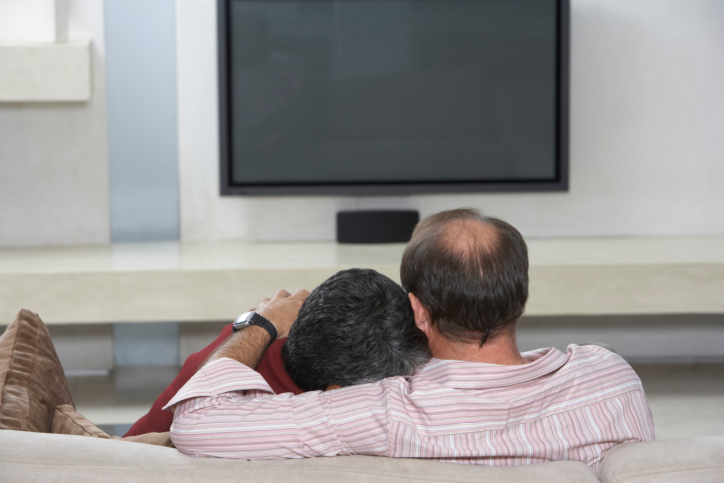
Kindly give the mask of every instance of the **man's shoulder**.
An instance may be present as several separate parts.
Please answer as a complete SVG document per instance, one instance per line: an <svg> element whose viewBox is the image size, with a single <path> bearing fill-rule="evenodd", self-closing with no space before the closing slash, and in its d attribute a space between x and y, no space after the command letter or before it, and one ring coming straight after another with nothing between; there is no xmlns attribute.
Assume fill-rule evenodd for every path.
<svg viewBox="0 0 724 483"><path fill-rule="evenodd" d="M601 390L612 396L616 393L624 393L630 391L643 391L641 381L635 371L625 359L608 348L597 345L582 345L570 344L567 349L568 361L562 371L582 387L586 387L588 383L594 383Z"/></svg>
<svg viewBox="0 0 724 483"><path fill-rule="evenodd" d="M540 349L523 353L528 364L506 366L466 361L433 359L411 379L409 388L414 391L427 390L437 391L452 390L477 391L496 391L505 397L526 396L529 392L567 389L574 392L582 388L604 385L610 389L616 388L620 391L641 389L641 382L634 370L621 356L601 346L570 344L565 353L555 348Z"/></svg>
<svg viewBox="0 0 724 483"><path fill-rule="evenodd" d="M625 367L633 370L626 360L621 356L608 347L596 344L587 344L583 345L571 344L567 348L567 353L569 360L569 364L583 368L590 366L598 366L602 364L605 368L614 366L621 367Z"/></svg>
<svg viewBox="0 0 724 483"><path fill-rule="evenodd" d="M568 344L567 352L571 353L575 352L583 354L588 354L592 356L607 357L615 356L616 357L620 357L612 348L604 344Z"/></svg>

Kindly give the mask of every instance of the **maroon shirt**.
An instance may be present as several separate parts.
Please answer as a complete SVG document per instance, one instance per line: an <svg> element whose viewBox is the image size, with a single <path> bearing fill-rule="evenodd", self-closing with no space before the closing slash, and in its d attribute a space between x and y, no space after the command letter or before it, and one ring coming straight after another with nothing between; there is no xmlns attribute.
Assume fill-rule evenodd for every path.
<svg viewBox="0 0 724 483"><path fill-rule="evenodd" d="M134 436L154 432L164 432L169 431L173 418L173 413L162 409L190 378L196 373L200 366L213 351L232 334L232 324L224 327L217 339L200 351L189 356L177 376L155 401L148 413L139 419L124 436ZM287 391L298 395L303 392L291 379L285 371L281 356L281 349L286 338L275 340L269 347L263 355L256 369L278 395Z"/></svg>

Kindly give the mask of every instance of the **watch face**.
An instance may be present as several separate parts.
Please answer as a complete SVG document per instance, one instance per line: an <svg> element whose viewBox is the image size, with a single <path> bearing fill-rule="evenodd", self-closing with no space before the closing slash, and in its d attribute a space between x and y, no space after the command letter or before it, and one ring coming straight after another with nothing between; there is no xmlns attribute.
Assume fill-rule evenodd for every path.
<svg viewBox="0 0 724 483"><path fill-rule="evenodd" d="M235 320L232 326L234 331L239 330L249 325L249 321L255 312L250 311L242 314Z"/></svg>

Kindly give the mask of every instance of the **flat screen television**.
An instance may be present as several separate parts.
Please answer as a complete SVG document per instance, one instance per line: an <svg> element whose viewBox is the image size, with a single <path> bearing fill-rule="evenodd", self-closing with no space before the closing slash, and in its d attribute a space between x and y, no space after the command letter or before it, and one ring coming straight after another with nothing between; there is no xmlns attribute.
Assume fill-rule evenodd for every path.
<svg viewBox="0 0 724 483"><path fill-rule="evenodd" d="M218 25L221 194L226 195L296 195L303 194L380 195L498 191L547 191L568 189L568 72L569 0L218 0Z"/></svg>

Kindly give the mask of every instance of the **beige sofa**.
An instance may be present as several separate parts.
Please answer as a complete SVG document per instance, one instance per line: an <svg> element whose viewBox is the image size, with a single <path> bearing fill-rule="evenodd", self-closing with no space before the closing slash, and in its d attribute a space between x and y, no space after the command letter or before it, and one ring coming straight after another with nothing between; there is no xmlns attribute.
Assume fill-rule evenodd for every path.
<svg viewBox="0 0 724 483"><path fill-rule="evenodd" d="M565 461L518 467L481 467L417 460L361 456L268 461L233 460L188 457L171 448L80 436L3 430L0 434L0 482L18 482L151 481L177 483L190 481L297 482L364 482L369 481L392 482L539 482L634 482L638 483L655 482L724 482L724 436L625 444L613 448L607 455L597 476L583 463Z"/></svg>
<svg viewBox="0 0 724 483"><path fill-rule="evenodd" d="M724 436L674 441L620 444L608 453L600 468L598 478L585 464L578 462L557 462L517 467L484 467L416 460L357 456L295 460L259 461L210 459L187 457L173 448L158 445L170 444L167 433L155 433L134 437L149 444L113 439L77 413L59 361L46 327L36 314L24 309L0 337L0 482L30 481L57 482L142 480L147 481L243 481L286 482L301 481L324 482L388 481L393 482L417 481L488 482L544 481L559 482L679 482L724 481Z"/></svg>

